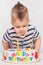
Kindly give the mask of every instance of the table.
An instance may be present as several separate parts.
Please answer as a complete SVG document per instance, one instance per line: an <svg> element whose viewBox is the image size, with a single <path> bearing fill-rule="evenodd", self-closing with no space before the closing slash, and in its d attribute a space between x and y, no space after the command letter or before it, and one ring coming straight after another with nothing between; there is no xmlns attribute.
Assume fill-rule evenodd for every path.
<svg viewBox="0 0 43 65"><path fill-rule="evenodd" d="M10 62L12 63L8 62L2 61L1 56L2 58L2 53L0 53L0 65L25 65L23 64L28 65L42 65L43 63L43 53L40 53L40 61L36 62L28 63L14 63Z"/></svg>

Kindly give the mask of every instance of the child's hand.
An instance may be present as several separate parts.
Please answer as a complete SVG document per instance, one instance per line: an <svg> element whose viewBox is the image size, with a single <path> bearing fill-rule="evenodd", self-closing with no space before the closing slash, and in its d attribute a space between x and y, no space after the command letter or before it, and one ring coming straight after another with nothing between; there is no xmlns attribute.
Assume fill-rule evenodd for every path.
<svg viewBox="0 0 43 65"><path fill-rule="evenodd" d="M40 54L40 50L41 38L39 37L35 42L35 49L38 53L38 56Z"/></svg>
<svg viewBox="0 0 43 65"><path fill-rule="evenodd" d="M3 46L4 50L9 50L10 49L8 43L9 42L6 42L2 41Z"/></svg>

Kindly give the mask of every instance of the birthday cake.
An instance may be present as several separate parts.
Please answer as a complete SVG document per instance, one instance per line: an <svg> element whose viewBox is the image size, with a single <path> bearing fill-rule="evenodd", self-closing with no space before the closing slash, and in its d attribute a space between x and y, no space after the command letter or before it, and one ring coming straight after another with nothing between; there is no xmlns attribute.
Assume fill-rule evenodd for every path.
<svg viewBox="0 0 43 65"><path fill-rule="evenodd" d="M18 50L16 49L4 50L3 53L3 58L1 58L5 61L10 62L34 62L39 60L38 54L36 50L35 52L35 49L25 48L26 49L22 49Z"/></svg>

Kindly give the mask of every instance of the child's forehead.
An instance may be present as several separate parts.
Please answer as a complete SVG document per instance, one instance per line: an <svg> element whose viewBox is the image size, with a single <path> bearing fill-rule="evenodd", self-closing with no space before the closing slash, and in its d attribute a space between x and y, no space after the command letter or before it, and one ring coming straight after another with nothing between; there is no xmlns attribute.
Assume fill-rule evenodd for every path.
<svg viewBox="0 0 43 65"><path fill-rule="evenodd" d="M27 25L28 23L28 21L24 20L16 20L14 23L15 26Z"/></svg>

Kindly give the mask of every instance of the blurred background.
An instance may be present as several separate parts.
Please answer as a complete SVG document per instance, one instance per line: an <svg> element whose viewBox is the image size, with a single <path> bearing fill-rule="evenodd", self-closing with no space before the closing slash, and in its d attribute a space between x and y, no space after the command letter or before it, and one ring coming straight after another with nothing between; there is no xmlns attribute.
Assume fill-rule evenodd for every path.
<svg viewBox="0 0 43 65"><path fill-rule="evenodd" d="M19 1L20 2L28 8L29 15L30 19L30 23L35 26L36 26L36 27L40 33L41 39L41 45L40 52L42 52L43 54L43 0L0 0L0 53L3 49L2 44L2 37L4 33L11 25L10 26L11 16L11 10L14 5Z"/></svg>

